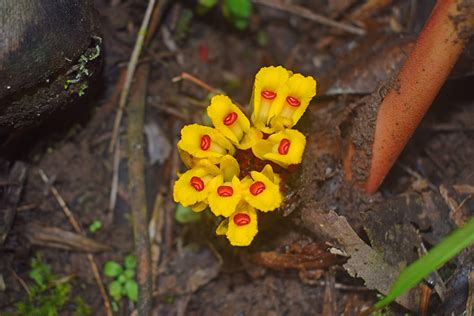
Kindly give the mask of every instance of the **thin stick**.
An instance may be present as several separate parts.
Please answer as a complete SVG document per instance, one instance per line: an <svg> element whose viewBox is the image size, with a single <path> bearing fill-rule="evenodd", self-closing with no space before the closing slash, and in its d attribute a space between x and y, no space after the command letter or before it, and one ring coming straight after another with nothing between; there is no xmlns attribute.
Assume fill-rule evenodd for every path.
<svg viewBox="0 0 474 316"><path fill-rule="evenodd" d="M75 218L73 214L60 194L56 188L51 184L49 179L42 169L38 169L38 173L45 184L48 185L51 192L57 201L70 223L73 227L76 233L84 235L84 233L82 229ZM90 264L93 274L102 297L105 311L107 316L112 316L113 314L111 310L109 299L106 292L96 263L94 257L91 253L87 253L87 258Z"/></svg>
<svg viewBox="0 0 474 316"><path fill-rule="evenodd" d="M288 4L283 2L279 0L252 0L253 3L264 5L273 8L300 16L324 25L330 26L336 28L358 35L364 35L367 33L364 29L330 19L322 15L317 14L306 8L298 5Z"/></svg>
<svg viewBox="0 0 474 316"><path fill-rule="evenodd" d="M149 233L145 179L145 158L144 151L145 145L144 132L144 117L146 98L147 82L150 66L147 64L141 64L137 70L136 80L133 87L131 97L127 107L128 123L127 135L128 145L128 173L129 177L128 186L130 194L130 203L132 212L133 224L134 246L137 260L140 264L137 267L137 280L139 292L139 297L137 307L138 315L145 316L151 314L152 300L152 276Z"/></svg>
<svg viewBox="0 0 474 316"><path fill-rule="evenodd" d="M141 25L139 30L133 51L127 69L127 73L124 86L122 92L120 96L118 112L115 118L113 129L112 138L109 148L109 152L112 153L115 147L119 129L121 122L124 110L129 93L130 89L137 65L138 60L141 52L144 45L144 41L147 33L147 30L156 0L149 0L147 8Z"/></svg>
<svg viewBox="0 0 474 316"><path fill-rule="evenodd" d="M120 160L120 140L121 139L117 138L117 145L115 149L113 160L113 171L111 189L110 193L109 206L108 222L111 224L113 223L114 215L114 211L116 203L117 197L119 179L118 172L119 174Z"/></svg>
<svg viewBox="0 0 474 316"><path fill-rule="evenodd" d="M203 81L192 75L186 72L182 72L180 76L172 78L172 82L177 82L182 80L186 80L190 81L208 91L208 92L216 94L221 93L221 91L209 85Z"/></svg>

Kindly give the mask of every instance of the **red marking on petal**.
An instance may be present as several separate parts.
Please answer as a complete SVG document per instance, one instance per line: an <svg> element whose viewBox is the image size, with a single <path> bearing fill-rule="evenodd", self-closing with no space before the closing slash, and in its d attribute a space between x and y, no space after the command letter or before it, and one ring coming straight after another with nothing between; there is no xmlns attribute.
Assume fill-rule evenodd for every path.
<svg viewBox="0 0 474 316"><path fill-rule="evenodd" d="M243 226L248 224L252 221L251 220L249 216L249 215L243 213L239 213L235 215L233 219L234 223L238 226Z"/></svg>
<svg viewBox="0 0 474 316"><path fill-rule="evenodd" d="M301 104L299 100L293 97L289 96L286 99L289 105L294 106L292 107L297 107Z"/></svg>
<svg viewBox="0 0 474 316"><path fill-rule="evenodd" d="M201 142L200 146L203 151L204 149L204 151L209 149L211 145L211 139L209 135L203 135L201 138Z"/></svg>
<svg viewBox="0 0 474 316"><path fill-rule="evenodd" d="M266 99L271 100L273 99L278 95L274 92L270 91L266 90L261 92L261 96Z"/></svg>
<svg viewBox="0 0 474 316"><path fill-rule="evenodd" d="M205 186L203 180L198 177L194 176L193 176L190 181L190 185L197 191L201 191L203 190Z"/></svg>
<svg viewBox="0 0 474 316"><path fill-rule="evenodd" d="M217 188L217 192L219 196L225 197L229 197L233 195L233 188L230 186L220 186Z"/></svg>
<svg viewBox="0 0 474 316"><path fill-rule="evenodd" d="M284 155L288 154L290 147L291 143L289 139L283 138L280 142L278 149L279 154Z"/></svg>
<svg viewBox="0 0 474 316"><path fill-rule="evenodd" d="M263 182L257 181L251 185L249 189L252 195L256 196L257 195L261 194L265 189L265 184Z"/></svg>
<svg viewBox="0 0 474 316"><path fill-rule="evenodd" d="M236 112L231 112L225 117L223 121L224 125L228 126L232 124L237 120L238 116Z"/></svg>

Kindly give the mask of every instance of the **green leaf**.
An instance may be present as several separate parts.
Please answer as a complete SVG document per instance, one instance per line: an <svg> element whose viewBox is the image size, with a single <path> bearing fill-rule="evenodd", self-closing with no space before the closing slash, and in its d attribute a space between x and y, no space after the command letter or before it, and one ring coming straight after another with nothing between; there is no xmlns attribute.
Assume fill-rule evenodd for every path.
<svg viewBox="0 0 474 316"><path fill-rule="evenodd" d="M107 261L104 267L104 274L109 277L115 277L119 275L123 270L122 266L116 262L114 261Z"/></svg>
<svg viewBox="0 0 474 316"><path fill-rule="evenodd" d="M125 257L124 264L127 269L134 269L136 266L136 259L134 255L128 255Z"/></svg>
<svg viewBox="0 0 474 316"><path fill-rule="evenodd" d="M133 280L129 280L125 283L125 287L127 295L127 296L130 300L135 302L138 301L138 287L137 283Z"/></svg>
<svg viewBox="0 0 474 316"><path fill-rule="evenodd" d="M182 224L186 224L199 221L201 217L201 214L199 213L194 212L190 207L185 207L180 204L177 204L175 217L178 222Z"/></svg>
<svg viewBox="0 0 474 316"><path fill-rule="evenodd" d="M102 222L99 220L95 220L89 225L88 229L91 233L95 233L102 228Z"/></svg>
<svg viewBox="0 0 474 316"><path fill-rule="evenodd" d="M204 8L209 9L211 9L217 4L217 0L198 0L198 5L199 5Z"/></svg>
<svg viewBox="0 0 474 316"><path fill-rule="evenodd" d="M124 284L127 280L126 276L124 274L120 274L117 279L118 282L122 284Z"/></svg>
<svg viewBox="0 0 474 316"><path fill-rule="evenodd" d="M114 312L118 312L119 310L119 306L117 302L116 301L112 301L111 304L112 309Z"/></svg>
<svg viewBox="0 0 474 316"><path fill-rule="evenodd" d="M374 306L375 309L379 309L389 304L398 297L417 284L432 272L439 268L459 253L463 249L474 243L474 218L461 228L457 229L437 245L431 249L428 253L414 262L405 269L394 283L388 295L380 301Z"/></svg>
<svg viewBox="0 0 474 316"><path fill-rule="evenodd" d="M124 271L123 275L128 279L133 279L135 276L135 270L131 269L128 269Z"/></svg>
<svg viewBox="0 0 474 316"><path fill-rule="evenodd" d="M225 0L224 3L224 9L228 14L231 18L243 18L248 19L251 13L251 4L250 0Z"/></svg>
<svg viewBox="0 0 474 316"><path fill-rule="evenodd" d="M112 281L108 286L108 290L110 295L115 301L119 301L121 299L122 293L122 284L121 284L117 281Z"/></svg>

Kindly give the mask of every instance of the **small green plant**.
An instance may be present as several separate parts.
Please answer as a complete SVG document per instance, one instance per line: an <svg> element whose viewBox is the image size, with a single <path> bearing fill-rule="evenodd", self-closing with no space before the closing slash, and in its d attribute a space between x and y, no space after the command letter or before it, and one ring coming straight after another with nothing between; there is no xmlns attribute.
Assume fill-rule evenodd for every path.
<svg viewBox="0 0 474 316"><path fill-rule="evenodd" d="M462 227L453 232L437 245L431 249L428 253L408 266L400 275L393 285L388 295L378 302L373 309L376 310L383 308L389 304L398 297L416 285L433 271L439 268L457 255L460 251L474 243L474 217Z"/></svg>
<svg viewBox="0 0 474 316"><path fill-rule="evenodd" d="M89 226L88 228L89 232L93 233L93 234L100 230L102 227L102 222L99 220L94 220Z"/></svg>
<svg viewBox="0 0 474 316"><path fill-rule="evenodd" d="M15 304L16 311L9 315L24 315L53 316L61 314L66 306L72 304L75 309L73 314L79 316L92 314L90 306L85 303L81 297L77 296L71 299L71 291L72 287L70 283L72 277L59 277L51 272L51 267L45 263L40 255L31 260L31 269L29 273L29 277L32 282L29 287L29 293L27 298Z"/></svg>
<svg viewBox="0 0 474 316"><path fill-rule="evenodd" d="M223 14L237 29L242 30L246 29L248 25L251 12L251 0L222 0L221 10ZM204 14L216 7L219 2L218 0L198 0L198 6L196 10L198 14Z"/></svg>
<svg viewBox="0 0 474 316"><path fill-rule="evenodd" d="M74 92L77 92L78 96L83 96L88 87L88 83L87 78L92 76L93 73L87 68L88 63L98 58L101 52L101 48L102 38L93 36L95 43L94 47L87 49L84 54L79 57L78 61L68 72L68 76L71 76L71 78L66 80L64 84L64 90L68 90L72 85L77 85L77 89L74 89Z"/></svg>
<svg viewBox="0 0 474 316"><path fill-rule="evenodd" d="M118 304L122 297L129 297L127 298L135 303L138 299L138 286L135 277L136 259L132 254L125 257L123 266L114 261L108 261L104 266L104 274L114 280L108 284L108 290L109 294L113 300L112 307L116 312L118 309Z"/></svg>

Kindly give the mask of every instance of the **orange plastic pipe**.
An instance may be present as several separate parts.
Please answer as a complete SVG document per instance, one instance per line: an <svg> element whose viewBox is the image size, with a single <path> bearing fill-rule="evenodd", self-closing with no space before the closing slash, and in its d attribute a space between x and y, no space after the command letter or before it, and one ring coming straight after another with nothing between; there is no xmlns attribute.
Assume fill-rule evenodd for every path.
<svg viewBox="0 0 474 316"><path fill-rule="evenodd" d="M468 39L461 36L474 24L472 10L474 6L470 1L450 0L438 0L429 19L420 34L412 51L401 69L395 82L381 104L377 114L371 162L369 174L365 183L359 184L369 193L374 193L380 185L402 151L435 98L461 53ZM347 163L356 149L349 147L345 161L346 177L351 177L350 163Z"/></svg>

